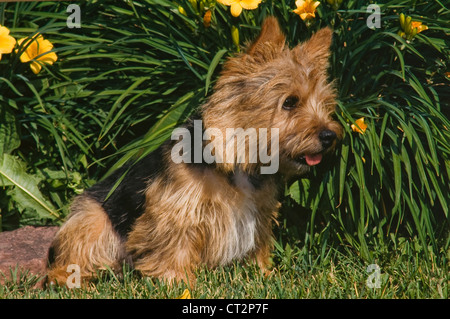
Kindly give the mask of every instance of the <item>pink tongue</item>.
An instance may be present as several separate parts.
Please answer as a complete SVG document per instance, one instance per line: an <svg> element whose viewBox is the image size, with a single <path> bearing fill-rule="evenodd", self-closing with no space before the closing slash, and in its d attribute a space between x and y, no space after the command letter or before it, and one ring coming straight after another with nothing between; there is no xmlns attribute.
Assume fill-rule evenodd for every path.
<svg viewBox="0 0 450 319"><path fill-rule="evenodd" d="M322 154L318 154L314 155L305 155L305 158L306 162L309 166L313 166L319 164L321 162L322 158Z"/></svg>

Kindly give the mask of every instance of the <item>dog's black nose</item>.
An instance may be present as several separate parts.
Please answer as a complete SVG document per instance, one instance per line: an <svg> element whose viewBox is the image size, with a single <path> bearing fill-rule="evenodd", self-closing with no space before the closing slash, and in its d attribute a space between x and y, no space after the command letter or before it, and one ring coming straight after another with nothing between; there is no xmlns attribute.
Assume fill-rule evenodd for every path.
<svg viewBox="0 0 450 319"><path fill-rule="evenodd" d="M330 130L323 130L323 131L319 133L319 138L321 142L324 149L326 149L330 147L333 143L337 136L335 132Z"/></svg>

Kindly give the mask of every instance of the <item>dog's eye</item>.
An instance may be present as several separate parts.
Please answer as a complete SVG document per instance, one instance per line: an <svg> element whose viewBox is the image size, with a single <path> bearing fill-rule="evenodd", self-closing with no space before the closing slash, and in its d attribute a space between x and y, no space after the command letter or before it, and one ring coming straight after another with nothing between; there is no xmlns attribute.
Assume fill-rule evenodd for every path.
<svg viewBox="0 0 450 319"><path fill-rule="evenodd" d="M284 110L290 110L296 107L299 101L299 98L296 96L290 96L288 97L287 97L282 106Z"/></svg>

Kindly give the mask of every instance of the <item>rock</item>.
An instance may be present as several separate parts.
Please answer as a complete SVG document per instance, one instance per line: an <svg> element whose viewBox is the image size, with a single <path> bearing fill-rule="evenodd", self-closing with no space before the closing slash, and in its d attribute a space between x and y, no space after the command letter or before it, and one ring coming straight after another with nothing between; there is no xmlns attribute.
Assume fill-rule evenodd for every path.
<svg viewBox="0 0 450 319"><path fill-rule="evenodd" d="M17 266L19 271L27 271L31 274L40 276L44 276L47 260L47 254L51 243L58 229L58 226L46 227L40 227L26 226L13 231L0 232L0 271L4 276L0 275L0 282L4 283L5 277L9 279L10 275L10 267L14 270Z"/></svg>

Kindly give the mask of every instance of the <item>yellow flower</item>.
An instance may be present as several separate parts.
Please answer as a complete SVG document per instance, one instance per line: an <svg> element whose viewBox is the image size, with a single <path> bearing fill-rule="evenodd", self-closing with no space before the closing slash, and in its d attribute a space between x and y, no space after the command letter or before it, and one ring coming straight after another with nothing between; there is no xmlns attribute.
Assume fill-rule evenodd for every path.
<svg viewBox="0 0 450 319"><path fill-rule="evenodd" d="M182 295L176 298L177 299L192 299L191 295L188 289L185 289Z"/></svg>
<svg viewBox="0 0 450 319"><path fill-rule="evenodd" d="M308 0L297 0L295 3L297 7L297 9L293 10L293 12L299 15L301 19L305 21L310 19L315 18L315 14L316 8L320 5L320 1Z"/></svg>
<svg viewBox="0 0 450 319"><path fill-rule="evenodd" d="M231 6L231 13L234 17L238 17L241 13L242 9L251 10L256 9L261 2L263 0L218 0L218 2L222 3L222 4L227 6Z"/></svg>
<svg viewBox="0 0 450 319"><path fill-rule="evenodd" d="M363 117L359 119L354 122L356 123L351 125L351 129L355 132L357 132L361 134L364 134L367 128L367 124L364 123L364 117Z"/></svg>
<svg viewBox="0 0 450 319"><path fill-rule="evenodd" d="M0 25L0 59L1 61L2 54L6 54L11 53L16 43L16 41L13 37L9 35L10 30L9 29L5 27Z"/></svg>
<svg viewBox="0 0 450 319"><path fill-rule="evenodd" d="M30 67L34 74L38 74L42 68L41 63L52 64L57 60L57 56L55 52L50 52L53 48L53 44L49 41L44 39L42 35L37 36L32 39L23 38L18 41L19 47L25 41L26 41L23 45L24 48L27 48L22 53L20 57L21 62L25 63L31 61Z"/></svg>

